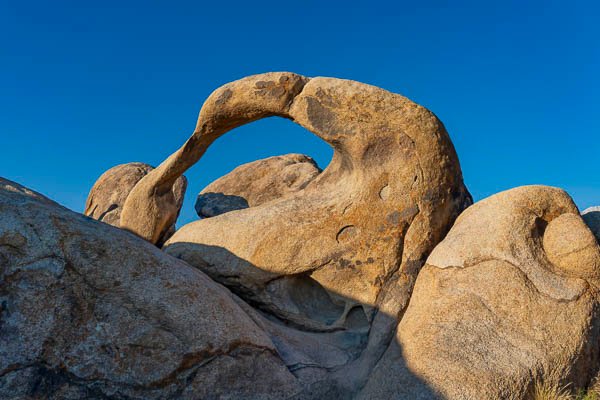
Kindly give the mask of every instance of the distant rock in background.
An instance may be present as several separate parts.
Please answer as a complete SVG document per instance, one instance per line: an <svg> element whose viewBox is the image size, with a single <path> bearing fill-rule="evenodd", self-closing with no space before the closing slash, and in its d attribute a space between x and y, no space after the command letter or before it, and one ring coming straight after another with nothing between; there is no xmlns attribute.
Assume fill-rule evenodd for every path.
<svg viewBox="0 0 600 400"><path fill-rule="evenodd" d="M127 197L136 184L154 168L148 164L136 162L114 166L102 174L91 189L87 199L84 214L92 218L120 228L120 217L123 206ZM179 211L182 206L187 185L187 179L182 175L176 182L173 188L174 205ZM162 235L159 245L165 242L175 231L175 223L173 223Z"/></svg>
<svg viewBox="0 0 600 400"><path fill-rule="evenodd" d="M591 207L587 209L582 212L582 218L590 228L599 242L600 242L600 206L594 206L596 207Z"/></svg>
<svg viewBox="0 0 600 400"><path fill-rule="evenodd" d="M208 193L202 193L198 195L195 207L197 214L202 218L207 218L212 217L229 212L237 210L244 209L249 207L247 200L243 197L235 195L231 195L220 193L206 192Z"/></svg>
<svg viewBox="0 0 600 400"><path fill-rule="evenodd" d="M212 217L232 211L260 205L298 191L302 189L318 176L321 171L313 159L305 155L299 154L289 154L268 158L241 165L226 175L218 179L202 190L198 196L195 207L196 211L200 217L205 218Z"/></svg>

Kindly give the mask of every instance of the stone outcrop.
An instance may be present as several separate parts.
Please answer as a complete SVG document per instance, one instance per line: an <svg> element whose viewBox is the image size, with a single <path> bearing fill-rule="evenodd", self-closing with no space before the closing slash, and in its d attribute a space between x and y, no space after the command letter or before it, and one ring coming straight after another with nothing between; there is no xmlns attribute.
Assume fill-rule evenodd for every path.
<svg viewBox="0 0 600 400"><path fill-rule="evenodd" d="M392 338L398 317L405 308L418 272L431 250L444 236L459 213L472 202L464 185L457 156L442 123L431 112L403 97L369 85L332 78L308 78L288 73L272 73L250 77L226 85L212 93L201 109L196 131L184 146L148 176L161 183L168 176L167 184L197 159L196 155L220 135L241 124L272 115L290 118L332 145L334 156L329 166L303 189L261 205L194 222L180 228L165 245L165 251L201 269L259 309L304 332L335 332L346 330L359 342L336 367L339 375L331 377L331 367L299 348L292 351L303 355L286 360L307 387L316 381L329 386L348 385L351 392L359 386ZM344 347L340 335L327 335L336 347Z"/></svg>
<svg viewBox="0 0 600 400"><path fill-rule="evenodd" d="M197 198L195 208L199 216L203 218L213 217L231 211L257 206L280 198L303 189L322 172L311 157L300 154L288 154L280 156L271 157L241 165L229 173L213 182L201 191Z"/></svg>
<svg viewBox="0 0 600 400"><path fill-rule="evenodd" d="M114 226L119 227L122 208L129 194L135 185L154 168L147 164L134 162L115 166L103 173L91 189L87 199L84 214L92 218ZM185 177L181 176L175 182L170 192L167 204L158 213L167 215L167 222L164 227L159 233L156 243L160 245L166 241L175 231L175 223L183 203L187 182Z"/></svg>
<svg viewBox="0 0 600 400"><path fill-rule="evenodd" d="M396 340L378 365L363 393L363 398L419 398L419 388L410 384L415 373L442 398L455 399L488 398L525 398L536 382L557 384L559 388L568 383L573 391L588 386L599 366L600 325L597 316L600 299L600 247L583 221L570 197L562 190L540 186L529 186L503 192L472 205L460 216L447 236L433 251L420 273L408 308L399 326Z"/></svg>
<svg viewBox="0 0 600 400"><path fill-rule="evenodd" d="M0 179L0 399L103 399L126 398L130 399L267 398L277 399L289 397L299 392L297 381L281 361L271 340L238 305L239 300L198 270L165 254L155 247L131 234L72 212L14 183Z"/></svg>
<svg viewBox="0 0 600 400"><path fill-rule="evenodd" d="M472 204L453 145L441 121L428 110L399 95L363 83L331 78L309 78L286 72L252 76L221 86L203 104L195 130L185 144L155 169L139 162L118 166L103 174L91 190L83 217L20 185L0 178L0 398L15 399L412 399L527 399L537 383L579 390L600 375L600 246L598 242L598 209L580 212L564 190L541 186L520 187ZM202 190L197 206L201 219L173 232L187 184L183 175L218 137L241 125L272 116L288 118L323 139L335 149L331 163L322 171L306 156L292 154L245 164Z"/></svg>
<svg viewBox="0 0 600 400"><path fill-rule="evenodd" d="M595 207L591 207L587 209L582 212L582 217L586 223L590 228L599 242L600 242L600 206Z"/></svg>

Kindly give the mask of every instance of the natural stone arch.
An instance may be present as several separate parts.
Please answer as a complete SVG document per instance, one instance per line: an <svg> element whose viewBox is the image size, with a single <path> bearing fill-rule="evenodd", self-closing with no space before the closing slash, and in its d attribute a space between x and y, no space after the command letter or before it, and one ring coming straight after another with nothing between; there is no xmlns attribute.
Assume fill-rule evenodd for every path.
<svg viewBox="0 0 600 400"><path fill-rule="evenodd" d="M392 339L395 326L409 299L416 276L431 250L444 236L459 213L472 202L463 182L458 159L444 126L434 114L402 96L362 83L332 78L310 78L283 72L252 76L227 84L213 92L202 107L195 132L181 148L139 182L126 200L121 217L121 226L153 242L172 216L163 213L162 196L168 196L174 181L199 159L213 141L233 128L265 117L278 116L290 119L328 142L335 149L332 161L319 176L302 190L291 196L248 209L231 212L184 226L165 244L165 251L207 272L212 278L228 286L250 303L304 330L330 333L356 324L356 305L363 310L357 327L368 335L367 343L354 355L354 366L340 367L341 379L358 388ZM327 318L315 318L314 307L330 310Z"/></svg>
<svg viewBox="0 0 600 400"><path fill-rule="evenodd" d="M165 212L165 205L170 203L167 198L176 179L200 159L208 147L220 136L234 128L259 119L274 116L290 117L288 111L289 106L306 82L306 78L289 73L267 74L250 77L225 85L213 92L203 105L193 134L180 149L173 154L154 171L143 179L132 191L126 200L121 217L121 226L154 243L158 240L159 232L176 217L172 212ZM275 80L279 81L276 87L266 87Z"/></svg>

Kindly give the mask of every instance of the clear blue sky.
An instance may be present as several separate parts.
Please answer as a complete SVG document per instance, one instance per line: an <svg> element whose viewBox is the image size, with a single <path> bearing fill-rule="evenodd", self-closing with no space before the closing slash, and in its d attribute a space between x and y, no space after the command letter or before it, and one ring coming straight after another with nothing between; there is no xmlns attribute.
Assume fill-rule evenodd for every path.
<svg viewBox="0 0 600 400"><path fill-rule="evenodd" d="M458 151L466 183L477 200L499 191L524 184L548 184L567 189L581 208L600 204L600 8L598 1L446 1L432 2L234 1L188 2L166 1L0 1L0 8L0 175L32 188L77 211L82 211L88 191L100 174L114 165L137 160L156 165L183 143L194 128L200 106L211 91L222 84L255 73L286 70L310 76L332 76L365 82L402 94L434 111L444 122ZM287 120L268 119L238 129L221 138L187 174L189 185L180 224L196 219L193 207L196 195L205 185L240 164L268 156L296 152L312 155L323 168L329 161L332 151L316 137Z"/></svg>

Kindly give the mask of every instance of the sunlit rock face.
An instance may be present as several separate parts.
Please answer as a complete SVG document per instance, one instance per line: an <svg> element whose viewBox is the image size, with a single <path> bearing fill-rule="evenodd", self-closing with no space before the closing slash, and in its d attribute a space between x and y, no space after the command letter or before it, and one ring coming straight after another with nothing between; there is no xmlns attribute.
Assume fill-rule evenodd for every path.
<svg viewBox="0 0 600 400"><path fill-rule="evenodd" d="M332 368L347 369L339 376L352 375L353 379L342 378L352 391L363 380L392 338L398 316L406 306L417 274L431 250L444 236L459 213L472 202L464 185L457 156L442 123L428 110L399 95L361 83L331 78L306 78L287 73L273 73L246 78L221 87L209 97L200 114L197 143L215 131L222 134L221 123L229 129L256 116L280 115L291 119L331 144L334 149L333 160L324 171L299 190L256 206L197 221L182 227L165 245L165 251L199 268L263 312L297 328L301 332L329 333L334 346L347 349L346 354L332 365L322 362L312 354L297 355L298 349L287 351L296 374L308 383L322 381ZM185 159L187 153L175 153L168 162L175 163ZM272 169L269 174L277 177L281 169ZM347 332L345 338L333 332Z"/></svg>
<svg viewBox="0 0 600 400"><path fill-rule="evenodd" d="M305 155L299 154L288 154L280 156L275 156L241 165L229 173L213 182L201 191L197 198L195 208L200 218L208 218L232 211L260 205L289 195L305 188L310 182L316 178L321 171L313 159Z"/></svg>
<svg viewBox="0 0 600 400"><path fill-rule="evenodd" d="M419 376L444 398L528 398L535 384L558 385L570 384L575 391L590 384L598 368L600 329L597 313L600 299L598 289L600 282L600 247L569 196L563 190L541 186L527 186L503 192L474 204L460 216L447 236L430 255L417 280L409 306L399 326L395 344L385 355L362 394L364 398L391 398L394 393L403 393L410 399L411 391L401 383L407 371ZM395 371L399 379L390 381L390 371Z"/></svg>
<svg viewBox="0 0 600 400"><path fill-rule="evenodd" d="M135 162L108 170L91 190L83 217L13 182L0 180L0 399L120 398L125 399L527 399L536 383L569 384L574 391L586 387L598 372L600 256L592 211L581 216L569 196L559 189L540 186L523 187L501 193L474 204L463 182L459 161L444 126L433 113L403 97L366 84L333 78L309 78L286 72L255 75L221 86L203 104L195 130L186 143L156 168ZM273 116L288 118L332 145L334 158L322 172L308 156L290 154L245 164L208 186L201 194L200 220L188 224L172 234L185 189L184 174L218 137L240 125Z"/></svg>

